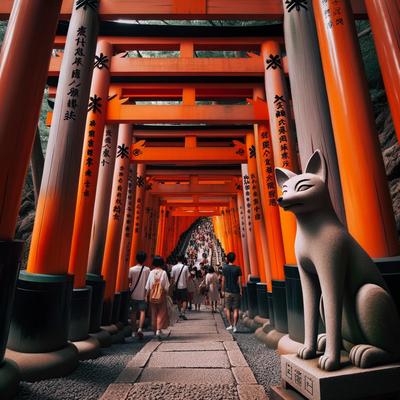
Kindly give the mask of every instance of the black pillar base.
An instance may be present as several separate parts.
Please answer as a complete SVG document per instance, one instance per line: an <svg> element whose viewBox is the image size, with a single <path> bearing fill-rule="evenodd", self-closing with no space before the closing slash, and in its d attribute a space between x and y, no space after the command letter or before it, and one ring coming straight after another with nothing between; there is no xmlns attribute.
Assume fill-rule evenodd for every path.
<svg viewBox="0 0 400 400"><path fill-rule="evenodd" d="M257 314L258 313L257 294L257 283L261 280L257 277L250 277L248 282L247 283L247 290L248 312L248 316L253 319Z"/></svg>
<svg viewBox="0 0 400 400"><path fill-rule="evenodd" d="M9 337L7 347L15 351L25 353L44 353L59 350L67 345L69 328L71 299L72 295L73 277L68 275L58 275L34 274L22 271L18 277Z"/></svg>
<svg viewBox="0 0 400 400"><path fill-rule="evenodd" d="M89 333L94 333L99 332L102 321L103 303L105 286L105 282L101 276L89 273L88 273L86 277L86 284L92 288L91 307L89 326Z"/></svg>
<svg viewBox="0 0 400 400"><path fill-rule="evenodd" d="M17 393L19 385L20 377L20 372L18 367L16 363L10 360L4 359L0 365L0 398L3 400L10 400L14 398Z"/></svg>
<svg viewBox="0 0 400 400"><path fill-rule="evenodd" d="M246 286L242 286L242 293L241 304L241 308L242 312L246 312L248 310L247 297L247 288Z"/></svg>
<svg viewBox="0 0 400 400"><path fill-rule="evenodd" d="M257 293L258 315L263 318L269 318L268 302L267 295L267 285L264 283L257 283L256 289Z"/></svg>
<svg viewBox="0 0 400 400"><path fill-rule="evenodd" d="M270 324L273 329L275 327L274 312L272 294L272 292L267 292L267 296L268 308Z"/></svg>
<svg viewBox="0 0 400 400"><path fill-rule="evenodd" d="M274 314L274 326L276 330L282 333L287 333L288 331L287 311L286 296L286 285L285 281L273 280L272 283L272 298Z"/></svg>
<svg viewBox="0 0 400 400"><path fill-rule="evenodd" d="M8 337L13 306L16 283L19 271L22 251L23 251L24 241L0 241L0 323L0 366L3 360ZM9 381L9 373L11 366L2 372L8 378L4 377L4 384Z"/></svg>
<svg viewBox="0 0 400 400"><path fill-rule="evenodd" d="M112 315L111 319L112 323L117 324L119 321L120 316L121 300L121 293L119 292L114 294L114 299L112 309Z"/></svg>
<svg viewBox="0 0 400 400"><path fill-rule="evenodd" d="M68 336L69 340L74 342L86 340L88 338L90 318L90 311L92 292L92 288L88 286L84 288L73 289L72 295L71 306L71 317Z"/></svg>
<svg viewBox="0 0 400 400"><path fill-rule="evenodd" d="M129 308L130 304L130 295L129 291L124 291L120 293L121 297L120 308L119 321L125 325L128 324Z"/></svg>
<svg viewBox="0 0 400 400"><path fill-rule="evenodd" d="M400 255L395 257L390 257L379 259L375 259L373 260L377 266L381 273L386 283L394 301L396 305L399 314L400 316Z"/></svg>

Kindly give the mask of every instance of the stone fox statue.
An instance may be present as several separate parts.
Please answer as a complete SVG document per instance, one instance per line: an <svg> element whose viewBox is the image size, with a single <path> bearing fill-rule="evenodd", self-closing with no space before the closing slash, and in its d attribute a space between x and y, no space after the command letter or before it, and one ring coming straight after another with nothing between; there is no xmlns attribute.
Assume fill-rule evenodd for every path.
<svg viewBox="0 0 400 400"><path fill-rule="evenodd" d="M305 325L305 342L298 352L298 358L311 359L317 357L317 350L324 353L319 359L319 368L329 371L340 369L340 352L342 347L349 352L350 361L357 367L366 368L386 364L400 360L400 319L395 304L388 291L385 283L373 261L339 221L335 213L328 193L326 163L321 153L318 149L308 161L305 173L297 175L289 170L277 168L275 172L277 181L282 190L282 197L278 199L279 204L284 210L293 212L297 220L297 230L295 244L295 250L302 285ZM317 338L318 326L318 303L327 333Z"/></svg>

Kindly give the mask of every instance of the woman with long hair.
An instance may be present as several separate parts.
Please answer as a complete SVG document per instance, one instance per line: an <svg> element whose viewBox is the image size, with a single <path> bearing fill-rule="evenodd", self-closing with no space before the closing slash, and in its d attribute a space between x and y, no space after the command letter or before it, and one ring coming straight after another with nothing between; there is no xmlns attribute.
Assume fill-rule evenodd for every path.
<svg viewBox="0 0 400 400"><path fill-rule="evenodd" d="M219 301L220 295L219 297L218 284L218 277L213 267L211 265L208 269L208 272L205 279L205 282L208 288L208 297L212 310L213 313L217 311L217 302Z"/></svg>
<svg viewBox="0 0 400 400"><path fill-rule="evenodd" d="M160 341L162 338L162 329L166 329L169 325L169 321L167 303L167 295L169 287L170 286L167 274L164 268L164 261L162 257L158 256L154 256L152 264L153 268L149 275L146 286L146 292L149 297L150 308L151 312L152 326L156 336Z"/></svg>

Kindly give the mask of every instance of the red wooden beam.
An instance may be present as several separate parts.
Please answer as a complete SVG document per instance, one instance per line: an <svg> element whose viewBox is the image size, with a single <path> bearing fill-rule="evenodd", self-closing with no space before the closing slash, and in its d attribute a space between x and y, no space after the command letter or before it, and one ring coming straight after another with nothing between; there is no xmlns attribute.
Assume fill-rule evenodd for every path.
<svg viewBox="0 0 400 400"><path fill-rule="evenodd" d="M100 17L104 20L131 19L137 20L144 19L200 19L255 20L260 20L281 19L283 15L282 0L248 0L244 1L220 0L178 0L154 0L138 1L116 0L101 0L99 11ZM13 0L1 0L0 5L0 19L8 19L12 8ZM61 12L60 19L68 20L71 15L73 0L64 0ZM359 17L363 17L366 13L363 0L351 0L354 13Z"/></svg>

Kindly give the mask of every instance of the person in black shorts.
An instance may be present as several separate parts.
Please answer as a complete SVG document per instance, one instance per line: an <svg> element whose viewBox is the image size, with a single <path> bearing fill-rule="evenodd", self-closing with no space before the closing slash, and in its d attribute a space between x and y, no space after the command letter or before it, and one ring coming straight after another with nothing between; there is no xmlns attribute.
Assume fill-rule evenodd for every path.
<svg viewBox="0 0 400 400"><path fill-rule="evenodd" d="M232 330L235 334L237 331L237 324L239 316L239 312L241 299L241 277L242 275L241 268L233 263L235 259L235 253L231 252L227 256L227 264L224 265L222 269L222 283L221 288L225 301L225 313L229 326L225 329Z"/></svg>

